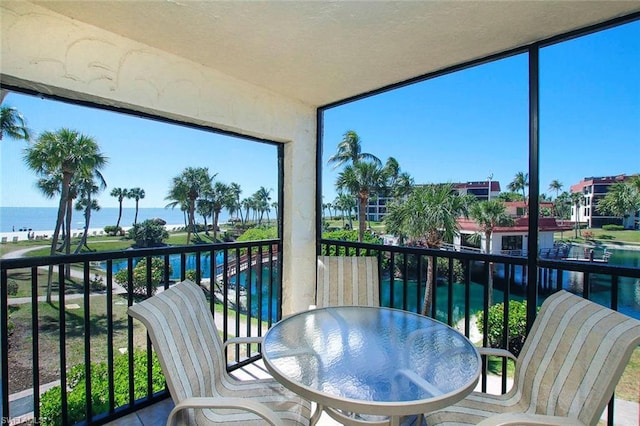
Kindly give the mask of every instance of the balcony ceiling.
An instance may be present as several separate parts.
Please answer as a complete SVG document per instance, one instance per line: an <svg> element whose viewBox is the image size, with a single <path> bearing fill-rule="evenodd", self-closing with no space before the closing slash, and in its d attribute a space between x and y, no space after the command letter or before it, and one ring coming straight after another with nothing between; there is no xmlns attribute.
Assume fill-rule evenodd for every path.
<svg viewBox="0 0 640 426"><path fill-rule="evenodd" d="M640 10L640 2L636 1L378 1L365 2L319 1L288 2L270 1L189 1L185 0L145 1L33 1L40 6L164 51L177 55L277 93L316 106L325 105L421 75L524 45Z"/></svg>

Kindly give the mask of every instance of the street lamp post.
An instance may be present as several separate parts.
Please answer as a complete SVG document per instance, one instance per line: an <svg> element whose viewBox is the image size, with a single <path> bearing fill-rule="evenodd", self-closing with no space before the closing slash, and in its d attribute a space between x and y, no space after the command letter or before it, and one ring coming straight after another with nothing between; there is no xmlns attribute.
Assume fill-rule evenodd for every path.
<svg viewBox="0 0 640 426"><path fill-rule="evenodd" d="M493 176L493 173L490 173L488 177L488 201L492 200L491 199L491 184Z"/></svg>

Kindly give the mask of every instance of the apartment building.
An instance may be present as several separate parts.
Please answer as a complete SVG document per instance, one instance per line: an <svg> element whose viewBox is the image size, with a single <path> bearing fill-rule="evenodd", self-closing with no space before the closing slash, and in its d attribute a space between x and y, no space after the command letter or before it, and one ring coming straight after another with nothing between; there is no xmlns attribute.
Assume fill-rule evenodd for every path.
<svg viewBox="0 0 640 426"><path fill-rule="evenodd" d="M571 186L570 193L582 193L584 197L580 206L572 206L571 215L571 220L580 222L590 228L600 228L604 225L609 224L614 224L621 225L629 229L635 228L639 215L637 211L627 217L612 216L604 215L597 210L597 204L607 193L611 185L624 182L630 177L623 174L622 175L597 177L586 177L578 183Z"/></svg>
<svg viewBox="0 0 640 426"><path fill-rule="evenodd" d="M460 195L467 194L474 195L478 200L483 201L496 198L500 194L501 190L499 181L490 181L476 181L452 184L454 188ZM387 210L387 205L394 200L392 197L378 196L374 196L369 199L366 215L367 220L379 222L383 220ZM422 185L416 185L417 188Z"/></svg>

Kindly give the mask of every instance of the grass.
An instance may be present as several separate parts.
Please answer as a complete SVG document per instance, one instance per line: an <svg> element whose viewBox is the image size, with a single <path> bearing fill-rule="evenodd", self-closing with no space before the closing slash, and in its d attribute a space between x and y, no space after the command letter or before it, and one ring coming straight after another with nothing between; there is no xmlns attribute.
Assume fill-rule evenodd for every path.
<svg viewBox="0 0 640 426"><path fill-rule="evenodd" d="M113 350L126 349L128 344L128 331L127 298L120 295L113 295L112 318L107 317L107 298L103 295L93 295L89 300L89 312L90 356L93 363L107 360L107 351L109 344L107 330L109 319L113 325ZM14 393L32 386L31 381L33 331L31 326L33 307L31 303L10 306L9 318L13 326L13 333L10 339L10 392ZM60 369L60 305L56 302L51 303L39 302L37 306L39 327L37 332L39 348L39 364L42 384L59 379ZM65 338L66 364L68 368L85 362L85 309L83 299L67 299L65 313ZM146 330L140 322L133 320L133 335L134 347L146 349ZM229 324L235 324L236 313L231 310L228 314ZM215 304L216 314L223 315L223 305ZM241 357L246 354L247 344L239 347ZM245 315L240 315L240 324L245 324L247 319ZM230 350L229 355L231 361L235 351ZM257 346L252 344L252 351L257 351ZM252 325L257 326L258 322L254 319Z"/></svg>
<svg viewBox="0 0 640 426"><path fill-rule="evenodd" d="M594 236L587 239L583 236L575 237L575 231L567 231L561 234L556 232L555 239L570 242L615 245L640 245L640 230L631 230L611 231L593 228L595 229L581 230L581 235L588 231Z"/></svg>
<svg viewBox="0 0 640 426"><path fill-rule="evenodd" d="M114 330L113 337L113 349L127 348L127 325L128 321L126 300L119 296L114 296L113 315L110 319L107 315L105 296L95 296L90 298L90 311L89 324L91 361L96 362L106 360L109 343L107 337L107 323L112 320ZM11 305L10 320L13 325L13 333L10 339L10 391L15 392L32 386L20 379L25 372L31 372L31 361L33 334L31 323L33 304ZM58 379L60 371L60 309L58 302L50 304L42 302L37 304L38 314L38 327L39 363L42 384ZM72 300L67 300L65 312L65 341L66 363L68 367L84 363L85 349L84 338L85 334L84 319L84 309L82 298L76 303ZM134 345L142 345L147 340L141 324L134 324Z"/></svg>

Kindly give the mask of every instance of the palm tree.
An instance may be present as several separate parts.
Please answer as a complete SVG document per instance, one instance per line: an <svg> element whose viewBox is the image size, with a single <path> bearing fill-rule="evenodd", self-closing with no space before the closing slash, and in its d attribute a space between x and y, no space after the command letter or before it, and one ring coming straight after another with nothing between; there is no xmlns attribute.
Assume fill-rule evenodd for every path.
<svg viewBox="0 0 640 426"><path fill-rule="evenodd" d="M135 208L134 225L137 224L137 219L139 208L139 200L144 199L146 194L145 193L144 189L138 187L130 189L127 193L127 197L130 198L135 199Z"/></svg>
<svg viewBox="0 0 640 426"><path fill-rule="evenodd" d="M596 206L597 211L606 215L624 217L634 213L640 209L640 191L635 187L636 183L635 180L628 182L621 182L615 183L609 187L607 192L604 197L599 200Z"/></svg>
<svg viewBox="0 0 640 426"><path fill-rule="evenodd" d="M243 223L244 223L249 220L249 213L253 206L252 200L250 198L246 198L241 201L241 206L245 211L245 217Z"/></svg>
<svg viewBox="0 0 640 426"><path fill-rule="evenodd" d="M0 141L2 140L4 135L17 140L30 140L30 132L26 125L25 119L15 108L7 106L2 106L0 109Z"/></svg>
<svg viewBox="0 0 640 426"><path fill-rule="evenodd" d="M167 205L167 207L186 206L188 223L187 228L187 244L190 244L191 233L195 231L195 212L196 200L204 193L211 192L211 184L213 177L209 175L208 167L187 167L179 176L174 177L168 195L165 199L174 201Z"/></svg>
<svg viewBox="0 0 640 426"><path fill-rule="evenodd" d="M207 218L213 215L213 202L210 194L203 194L205 198L201 198L197 200L196 205L196 212L202 216L204 221L205 234L209 235Z"/></svg>
<svg viewBox="0 0 640 426"><path fill-rule="evenodd" d="M387 211L383 220L386 232L398 238L398 244L402 246L409 237L408 232L405 226L408 212L403 208L401 203L395 201L387 205Z"/></svg>
<svg viewBox="0 0 640 426"><path fill-rule="evenodd" d="M507 213L505 204L498 200L492 200L490 201L483 201L472 204L469 211L469 216L476 221L479 226L480 231L484 233L485 241L485 254L491 254L491 239L493 231L497 227L511 226L514 220ZM493 264L491 261L489 265L488 288L488 305L492 307L493 285Z"/></svg>
<svg viewBox="0 0 640 426"><path fill-rule="evenodd" d="M386 185L392 197L397 200L409 194L413 188L414 184L413 178L407 173L401 171L398 161L393 157L389 157L383 169L388 180Z"/></svg>
<svg viewBox="0 0 640 426"><path fill-rule="evenodd" d="M551 191L555 191L557 199L558 195L562 189L563 188L563 184L559 181L557 180L553 180L549 185L548 189Z"/></svg>
<svg viewBox="0 0 640 426"><path fill-rule="evenodd" d="M356 200L353 195L348 194L340 192L334 203L342 212L342 216L343 228L345 224L344 221L345 212L348 218L349 228L353 230L352 221L352 216L351 212L356 209Z"/></svg>
<svg viewBox="0 0 640 426"><path fill-rule="evenodd" d="M578 238L579 228L580 228L579 217L579 209L582 204L584 200L584 195L580 192L574 192L570 194L570 199L572 203L575 207L575 221L574 226L575 234L575 238Z"/></svg>
<svg viewBox="0 0 640 426"><path fill-rule="evenodd" d="M359 228L358 241L363 242L366 225L366 212L367 206L370 196L384 190L386 182L386 176L381 166L377 162L360 161L347 166L339 175L336 182L336 189L347 192L358 199Z"/></svg>
<svg viewBox="0 0 640 426"><path fill-rule="evenodd" d="M321 214L323 222L324 224L326 217L326 211L328 207L329 204L327 203L322 203L322 210Z"/></svg>
<svg viewBox="0 0 640 426"><path fill-rule="evenodd" d="M221 182L215 182L211 195L211 208L213 215L213 238L214 242L217 241L217 232L220 212L225 208L234 205L235 201L235 194L232 187Z"/></svg>
<svg viewBox="0 0 640 426"><path fill-rule="evenodd" d="M417 188L401 203L392 203L388 209L388 215L396 222L393 227L407 237L424 241L429 248L438 248L445 241L452 241L455 235L459 235L457 218L467 215L469 205L475 200L475 196L465 195L460 195L453 189L453 184L449 184L433 185ZM433 257L429 255L428 262L427 280L422 309L423 315L428 315L431 310L431 302L433 290L433 281L434 261Z"/></svg>
<svg viewBox="0 0 640 426"><path fill-rule="evenodd" d="M238 183L232 182L230 185L230 189L232 193L234 198L234 202L229 208L229 213L230 217L233 217L234 213L237 212L240 214L240 219L243 224L244 221L242 215L242 208L240 200L240 195L242 192L240 185Z"/></svg>
<svg viewBox="0 0 640 426"><path fill-rule="evenodd" d="M106 183L101 173L96 171L95 176L99 181L97 185L93 176L80 176L77 180L76 185L78 192L79 198L74 208L79 211L84 211L84 229L82 237L75 251L75 254L79 253L83 246L87 247L87 238L90 225L91 213L93 211L99 211L101 207L99 205L97 200L93 199L93 196L98 194L102 190L106 189Z"/></svg>
<svg viewBox="0 0 640 426"><path fill-rule="evenodd" d="M110 194L112 197L116 197L118 199L119 205L119 210L118 219L116 224L116 228L118 231L122 215L123 203L124 198L129 198L129 192L127 189L116 187L118 188L113 188Z"/></svg>
<svg viewBox="0 0 640 426"><path fill-rule="evenodd" d="M95 140L90 137L73 130L63 128L55 132L47 131L41 134L36 142L25 150L24 160L29 168L33 170L39 175L45 177L60 176L60 198L56 223L53 235L50 254L55 255L62 224L66 214L67 219L66 224L67 233L70 234L71 218L72 213L68 208L70 199L70 189L73 178L77 175L85 176L92 175L101 170L108 160L101 152ZM50 268L47 290L47 302L51 303L51 296L52 268ZM70 239L66 238L65 242L66 252L70 252Z"/></svg>
<svg viewBox="0 0 640 426"><path fill-rule="evenodd" d="M269 211L269 203L271 199L270 195L273 189L266 189L265 187L261 186L257 192L253 195L257 209L260 213L259 219L258 220L258 224L261 224L264 213Z"/></svg>
<svg viewBox="0 0 640 426"><path fill-rule="evenodd" d="M361 140L355 131L349 130L343 135L343 139L339 143L337 149L337 153L330 157L328 161L329 164L334 164L334 168L344 165L350 164L354 165L363 160L367 160L376 164L377 165L381 165L379 158L372 154L362 152Z"/></svg>
<svg viewBox="0 0 640 426"><path fill-rule="evenodd" d="M523 199L525 203L526 208L528 204L526 194L526 189L529 185L528 178L528 173L521 172L517 172L515 176L513 181L508 184L508 189L513 192L523 191L522 192Z"/></svg>
<svg viewBox="0 0 640 426"><path fill-rule="evenodd" d="M394 186L395 182L399 176L400 172L400 166L398 160L393 157L389 157L386 162L384 166L384 170L389 180L389 185L390 187Z"/></svg>

